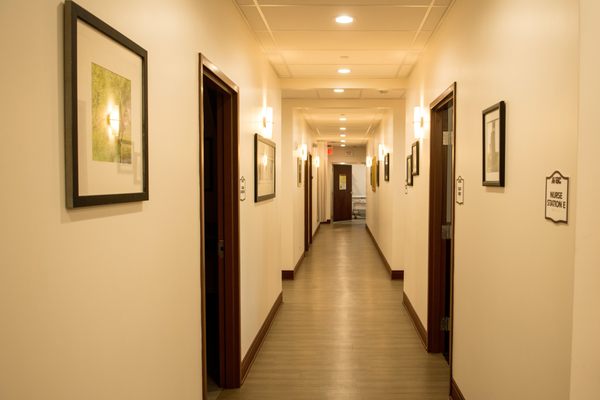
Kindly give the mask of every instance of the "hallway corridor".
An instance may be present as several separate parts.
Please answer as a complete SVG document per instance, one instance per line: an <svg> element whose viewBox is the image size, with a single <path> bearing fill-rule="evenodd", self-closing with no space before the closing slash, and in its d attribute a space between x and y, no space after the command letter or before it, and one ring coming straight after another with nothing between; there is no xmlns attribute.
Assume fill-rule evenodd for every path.
<svg viewBox="0 0 600 400"><path fill-rule="evenodd" d="M283 302L242 389L223 391L218 399L269 400L372 399L439 400L448 399L449 368L442 356L427 354L402 304L403 281L391 281L378 253L362 223L322 225L294 281L283 281Z"/></svg>

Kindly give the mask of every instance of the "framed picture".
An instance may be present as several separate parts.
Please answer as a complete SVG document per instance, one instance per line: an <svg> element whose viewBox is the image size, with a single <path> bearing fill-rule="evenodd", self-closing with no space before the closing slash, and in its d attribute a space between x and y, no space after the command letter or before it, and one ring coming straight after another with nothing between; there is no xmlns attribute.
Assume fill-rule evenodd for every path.
<svg viewBox="0 0 600 400"><path fill-rule="evenodd" d="M407 157L406 162L406 185L409 186L413 186L413 180L412 167L413 161L412 155L411 155Z"/></svg>
<svg viewBox="0 0 600 400"><path fill-rule="evenodd" d="M255 134L254 148L255 152L254 180L255 184L255 202L258 202L274 198L275 197L276 161L276 143L264 138L258 134Z"/></svg>
<svg viewBox="0 0 600 400"><path fill-rule="evenodd" d="M379 186L380 184L380 168L381 160L377 160L376 167L376 185Z"/></svg>
<svg viewBox="0 0 600 400"><path fill-rule="evenodd" d="M411 173L414 177L419 175L419 150L420 146L419 145L419 141L417 141L412 144L411 150L412 152L412 166Z"/></svg>
<svg viewBox="0 0 600 400"><path fill-rule="evenodd" d="M300 187L302 186L302 166L303 164L302 159L301 157L297 157L297 186Z"/></svg>
<svg viewBox="0 0 600 400"><path fill-rule="evenodd" d="M370 179L371 187L373 192L376 192L377 184L377 174L378 168L376 167L377 161L375 157L370 168Z"/></svg>
<svg viewBox="0 0 600 400"><path fill-rule="evenodd" d="M72 1L66 0L64 9L65 150L66 196L67 207L71 208L148 200L148 94L147 51Z"/></svg>
<svg viewBox="0 0 600 400"><path fill-rule="evenodd" d="M388 152L384 157L384 179L385 181L389 181L389 177L390 165L389 166L390 160L390 155Z"/></svg>
<svg viewBox="0 0 600 400"><path fill-rule="evenodd" d="M483 125L482 129L483 141L483 179L482 177L483 186L488 186L505 187L505 103L502 101L483 111L482 115Z"/></svg>

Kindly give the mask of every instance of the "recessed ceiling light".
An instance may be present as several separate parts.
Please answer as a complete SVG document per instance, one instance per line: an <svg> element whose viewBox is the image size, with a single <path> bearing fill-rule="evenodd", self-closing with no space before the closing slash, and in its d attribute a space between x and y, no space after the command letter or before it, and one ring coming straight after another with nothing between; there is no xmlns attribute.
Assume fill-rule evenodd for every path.
<svg viewBox="0 0 600 400"><path fill-rule="evenodd" d="M347 121L347 118L345 117L340 117L339 120L340 121L342 122Z"/></svg>
<svg viewBox="0 0 600 400"><path fill-rule="evenodd" d="M340 127L341 132L342 131L346 131L348 129L344 127Z"/></svg>
<svg viewBox="0 0 600 400"><path fill-rule="evenodd" d="M342 142L340 143L346 143L346 140L344 139L339 140Z"/></svg>
<svg viewBox="0 0 600 400"><path fill-rule="evenodd" d="M347 74L351 73L351 69L347 68L339 68L337 72L341 74Z"/></svg>
<svg viewBox="0 0 600 400"><path fill-rule="evenodd" d="M335 21L340 24L348 24L353 22L354 21L353 17L345 15L341 15L341 16L336 17Z"/></svg>
<svg viewBox="0 0 600 400"><path fill-rule="evenodd" d="M346 147L346 144L342 143L341 146L342 147Z"/></svg>
<svg viewBox="0 0 600 400"><path fill-rule="evenodd" d="M344 137L348 136L344 133L343 133L339 135L341 136L340 137L344 138Z"/></svg>
<svg viewBox="0 0 600 400"><path fill-rule="evenodd" d="M333 90L335 93L344 93L345 90L341 88L337 88Z"/></svg>

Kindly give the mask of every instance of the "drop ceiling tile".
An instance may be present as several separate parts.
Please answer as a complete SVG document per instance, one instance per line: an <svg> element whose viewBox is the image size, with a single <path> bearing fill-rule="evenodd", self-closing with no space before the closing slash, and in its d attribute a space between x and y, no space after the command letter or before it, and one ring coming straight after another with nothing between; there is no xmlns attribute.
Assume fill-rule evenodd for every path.
<svg viewBox="0 0 600 400"><path fill-rule="evenodd" d="M291 77L291 74L289 70L285 64L278 64L272 63L272 65L275 70L277 74L280 78L287 78Z"/></svg>
<svg viewBox="0 0 600 400"><path fill-rule="evenodd" d="M398 69L397 65L351 65L352 73L347 76L349 77L356 78L395 78ZM294 77L333 77L338 78L341 76L337 72L338 66L330 65L289 65L291 72ZM339 65L340 67L344 65Z"/></svg>
<svg viewBox="0 0 600 400"><path fill-rule="evenodd" d="M336 93L331 89L319 89L318 92L319 98L324 99L356 99L360 98L360 90L356 89L347 89L342 93Z"/></svg>
<svg viewBox="0 0 600 400"><path fill-rule="evenodd" d="M418 60L420 53L416 52L408 52L402 64L415 64Z"/></svg>
<svg viewBox="0 0 600 400"><path fill-rule="evenodd" d="M406 49L410 48L415 32L409 31L389 31L383 32L361 31L279 31L273 33L277 41L281 50L352 50L373 50Z"/></svg>
<svg viewBox="0 0 600 400"><path fill-rule="evenodd" d="M282 98L285 99L318 99L318 95L317 90L301 90L286 89L282 90Z"/></svg>
<svg viewBox="0 0 600 400"><path fill-rule="evenodd" d="M360 51L351 50L345 51L329 51L321 50L313 51L291 50L286 50L281 52L287 63L300 65L305 64L329 64L336 65L342 63L348 63L353 65L360 64L402 64L405 60L406 52L401 50L375 51L368 50Z"/></svg>
<svg viewBox="0 0 600 400"><path fill-rule="evenodd" d="M265 31L257 31L256 33L260 43L266 53L276 53L278 50L276 46L269 33Z"/></svg>
<svg viewBox="0 0 600 400"><path fill-rule="evenodd" d="M399 69L398 74L398 78L404 78L408 77L412 70L414 66L415 65L402 65Z"/></svg>
<svg viewBox="0 0 600 400"><path fill-rule="evenodd" d="M362 93L362 99L403 99L405 96L405 90L402 89L388 90L381 91L376 89L364 89Z"/></svg>
<svg viewBox="0 0 600 400"><path fill-rule="evenodd" d="M427 11L427 7L394 7L378 6L374 7L328 6L313 6L267 7L261 8L272 31L300 30L323 30L380 31L397 30L404 31L417 30L421 23ZM334 18L342 14L353 16L355 21L351 24L341 25L336 23Z"/></svg>
<svg viewBox="0 0 600 400"><path fill-rule="evenodd" d="M422 29L425 30L434 30L437 26L444 14L447 8L443 7L433 7Z"/></svg>
<svg viewBox="0 0 600 400"><path fill-rule="evenodd" d="M262 31L267 29L258 11L257 7L253 6L241 6L242 13L243 13L251 28L256 31Z"/></svg>
<svg viewBox="0 0 600 400"><path fill-rule="evenodd" d="M431 31L421 31L418 36L413 45L413 49L418 49L420 50L425 49L424 48L427 43L433 32Z"/></svg>
<svg viewBox="0 0 600 400"><path fill-rule="evenodd" d="M320 5L324 4L335 5L351 5L372 6L375 0L258 0L259 5L263 6L276 5ZM380 5L419 6L428 6L431 1L429 0L376 0L376 4ZM238 0L239 4L246 3L251 3L252 0ZM448 0L436 0L439 2L450 1Z"/></svg>

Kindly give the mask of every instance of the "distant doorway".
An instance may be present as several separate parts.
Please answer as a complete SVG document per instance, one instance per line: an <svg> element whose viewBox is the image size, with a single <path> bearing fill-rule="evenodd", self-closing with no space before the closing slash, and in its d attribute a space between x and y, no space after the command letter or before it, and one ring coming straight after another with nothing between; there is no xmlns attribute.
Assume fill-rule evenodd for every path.
<svg viewBox="0 0 600 400"><path fill-rule="evenodd" d="M241 365L240 344L239 232L239 202L237 189L238 175L238 88L223 75L212 71L219 71L201 55L200 70L200 163L202 263L201 277L202 299L202 345L203 388L204 398L207 398L207 382L211 382L211 388L237 388L241 385L240 369Z"/></svg>
<svg viewBox="0 0 600 400"><path fill-rule="evenodd" d="M352 165L333 165L333 170L334 174L333 179L333 222L351 220L352 218Z"/></svg>
<svg viewBox="0 0 600 400"><path fill-rule="evenodd" d="M453 289L454 245L454 196L455 166L456 85L455 83L431 104L430 177L429 228L429 260L427 348L430 353L442 353L446 359L450 363L452 352L452 311Z"/></svg>

